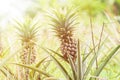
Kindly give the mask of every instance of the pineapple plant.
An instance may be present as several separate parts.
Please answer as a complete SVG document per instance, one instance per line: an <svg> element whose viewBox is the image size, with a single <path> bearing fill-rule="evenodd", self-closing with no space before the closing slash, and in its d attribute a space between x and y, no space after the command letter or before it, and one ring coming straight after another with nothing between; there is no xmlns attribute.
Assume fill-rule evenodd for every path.
<svg viewBox="0 0 120 80"><path fill-rule="evenodd" d="M17 25L16 30L17 28L18 33L17 31L20 40L21 42L22 49L20 54L20 58L22 63L25 64L29 65L35 63L36 57L36 45L38 29L37 23L33 23L34 21L32 19L28 18L23 22L24 23L16 21ZM29 70L26 69L25 71L26 79L27 80L28 80Z"/></svg>
<svg viewBox="0 0 120 80"><path fill-rule="evenodd" d="M75 12L76 9L72 10L74 9L62 8L58 10L56 11L57 10L53 10L53 14L49 14L51 15L49 16L52 22L49 24L53 26L53 30L56 34L56 36L60 39L61 43L60 49L65 60L68 61L68 57L69 55L74 62L76 60L76 58L77 46L76 48L77 43L75 39L73 37L74 26L77 24L76 18L77 18L76 10Z"/></svg>

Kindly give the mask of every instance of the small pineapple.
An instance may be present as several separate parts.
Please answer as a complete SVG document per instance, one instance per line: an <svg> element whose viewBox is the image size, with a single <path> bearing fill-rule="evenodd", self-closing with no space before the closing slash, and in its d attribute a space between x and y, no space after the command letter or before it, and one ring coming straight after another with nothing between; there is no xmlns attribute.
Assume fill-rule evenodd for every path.
<svg viewBox="0 0 120 80"><path fill-rule="evenodd" d="M63 55L64 59L68 61L68 56L69 54L74 62L76 59L77 46L75 45L77 45L76 41L73 37L74 26L77 24L76 21L77 16L75 12L75 10L73 10L65 8L62 8L58 11L54 11L54 13L50 16L49 16L51 19L52 23L50 25L54 26L53 27L54 32L55 32L57 37L59 38L61 42L61 46L60 48Z"/></svg>
<svg viewBox="0 0 120 80"><path fill-rule="evenodd" d="M27 65L34 63L35 63L36 55L36 46L35 42L37 41L37 36L38 28L37 23L33 23L35 24L31 23L34 21L30 19L26 19L24 23L18 22L16 20L17 25L16 30L17 28L19 38L20 38L22 49L20 56L21 62L24 64L29 64ZM26 79L24 80L28 80L29 70L27 69L25 69L25 73Z"/></svg>
<svg viewBox="0 0 120 80"><path fill-rule="evenodd" d="M15 27L17 28L19 37L21 41L21 44L23 48L20 58L21 58L22 63L27 64L31 64L35 62L36 56L36 49L35 51L36 46L35 42L37 41L37 35L38 27L36 25L38 24L32 24L32 20L30 19L26 19L24 23L17 22L18 26L19 27Z"/></svg>

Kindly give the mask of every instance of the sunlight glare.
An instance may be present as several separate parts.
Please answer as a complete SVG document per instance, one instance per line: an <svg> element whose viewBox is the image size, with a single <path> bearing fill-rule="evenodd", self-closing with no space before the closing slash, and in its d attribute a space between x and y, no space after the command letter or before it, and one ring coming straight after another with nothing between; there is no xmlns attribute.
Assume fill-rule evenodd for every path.
<svg viewBox="0 0 120 80"><path fill-rule="evenodd" d="M21 17L24 13L26 9L30 6L31 2L31 0L0 0L0 24L2 24L4 26L8 20L9 20L15 17Z"/></svg>

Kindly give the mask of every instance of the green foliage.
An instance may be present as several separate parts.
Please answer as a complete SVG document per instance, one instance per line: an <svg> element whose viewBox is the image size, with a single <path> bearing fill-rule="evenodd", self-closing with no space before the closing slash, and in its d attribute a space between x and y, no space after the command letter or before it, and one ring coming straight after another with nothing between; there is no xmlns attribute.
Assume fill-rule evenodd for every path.
<svg viewBox="0 0 120 80"><path fill-rule="evenodd" d="M55 57L56 56L52 56L50 52L46 50L52 59L56 64L58 67L59 65L59 68L62 72L64 76L65 76L67 80L85 80L89 79L92 80L92 76L97 76L95 77L99 76L99 75L102 71L104 69L105 65L107 65L108 62L111 58L118 50L120 48L119 44L114 50L113 48L113 52L112 50L107 57L105 59L103 63L100 63L102 64L97 66L99 66L98 69L97 69L93 72L96 72L91 76L90 77L88 76L92 73L90 72L92 67L94 66L93 63L95 62L96 56L97 55L99 54L94 55L89 64L84 74L82 67L84 65L82 64L83 62L82 63L81 59L82 55L81 57L79 49L78 50L79 54L78 52L78 59L77 63L73 63L69 55L69 61L70 59L69 63L70 61L69 66L71 66L71 70L73 74L72 73L72 78L70 75L69 77L69 72L67 72L65 68L63 66ZM56 52L55 53L56 55Z"/></svg>
<svg viewBox="0 0 120 80"><path fill-rule="evenodd" d="M89 15L92 16L94 16L101 13L103 10L104 12L105 7L104 3L103 3L99 0L72 0L73 6L78 7L80 12L80 13L84 11Z"/></svg>
<svg viewBox="0 0 120 80"><path fill-rule="evenodd" d="M114 11L112 7L119 6L120 2L119 0L107 0L109 1L101 0L35 0L35 5L30 8L26 12L25 16L29 16L33 18L22 19L24 19L24 21L17 20L13 20L15 24L15 25L10 24L6 25L10 28L6 28L5 31L1 32L0 38L0 48L2 45L2 51L0 51L0 80L55 80L97 80L107 78L105 79L114 80L119 80L120 76L119 77L120 71L119 72L120 66L120 62L119 55L120 57L119 51L120 45L119 28L120 24L114 18ZM68 30L73 30L72 26L78 24L77 22L81 23L74 29L73 35L74 34L76 39L79 39L77 43L77 57L76 62L73 61L71 56L69 54L68 57L68 61L64 59L63 55L60 51L59 44L60 44L58 39L51 35L53 31L49 31L51 27L47 25L50 21L54 24L50 24L54 27L54 30L59 30L59 26L67 26L71 25ZM32 51L38 54L36 56L37 60L34 64L22 64L19 56L22 51L24 47L21 48L21 44L20 46L18 41L19 40L23 43L28 43L29 46L34 45L36 50L37 51ZM48 12L53 6L54 8L66 10L64 14L61 13L57 10L53 10L53 13ZM29 75L28 79L24 79L25 75L21 71L25 72L25 70L29 70ZM92 19L94 16L94 25L92 25L92 21L89 26L88 23L89 19L88 17L89 15ZM41 18L39 22L33 19L37 14L37 18ZM47 17L43 15L46 14L50 14L49 18L51 18L50 20L45 18ZM97 23L101 22L103 23L104 21L108 23L104 23L102 27ZM16 33L12 35L12 29L14 33L16 29L17 31L17 36L16 35ZM43 28L39 28L40 24L42 24ZM111 13L106 6L110 7ZM81 15L85 13L85 17ZM68 7L71 8L72 6L72 9L68 9ZM18 37L20 38L18 39L15 38ZM119 7L116 9L119 10ZM89 27L91 24L91 28ZM13 26L17 26L13 28ZM102 19L102 21L99 20ZM87 28L86 26L87 23ZM99 30L102 29L101 31ZM11 43L13 42L14 44ZM28 61L30 60L29 58Z"/></svg>
<svg viewBox="0 0 120 80"><path fill-rule="evenodd" d="M15 27L18 31L18 36L19 36L21 41L24 42L29 42L29 40L34 41L32 42L36 41L38 29L39 28L38 23L39 22L36 22L31 19L27 17L24 22L20 22L16 20L15 19L16 25L16 27ZM34 22L34 23L33 24L33 22Z"/></svg>

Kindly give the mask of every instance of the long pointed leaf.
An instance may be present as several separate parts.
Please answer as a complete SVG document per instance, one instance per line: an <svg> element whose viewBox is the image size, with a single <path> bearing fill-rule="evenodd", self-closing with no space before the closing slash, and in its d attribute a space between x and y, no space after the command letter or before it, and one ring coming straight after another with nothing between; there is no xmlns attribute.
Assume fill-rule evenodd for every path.
<svg viewBox="0 0 120 80"><path fill-rule="evenodd" d="M60 62L54 57L53 57L49 51L43 48L48 54L56 64L62 72L66 78L68 80L72 80L72 78L71 78L66 70Z"/></svg>
<svg viewBox="0 0 120 80"><path fill-rule="evenodd" d="M70 55L68 55L69 63L70 63L73 75L73 80L76 80L77 76L76 67L75 63L72 59Z"/></svg>
<svg viewBox="0 0 120 80"><path fill-rule="evenodd" d="M37 68L27 65L23 64L13 63L13 64L21 66L27 68L31 69L40 73L41 74L45 75L47 77L53 77L51 75Z"/></svg>
<svg viewBox="0 0 120 80"><path fill-rule="evenodd" d="M36 68L40 67L41 64L45 61L47 57L44 58L38 62L35 66ZM34 76L35 72L33 69L31 72L31 76Z"/></svg>
<svg viewBox="0 0 120 80"><path fill-rule="evenodd" d="M61 58L66 61L63 56L53 50L49 49L47 50L49 50ZM68 61L67 60L67 62L68 62Z"/></svg>
<svg viewBox="0 0 120 80"><path fill-rule="evenodd" d="M78 49L77 56L77 80L82 80L82 75L83 77L82 72L82 62L80 52L80 44L78 39L78 46L77 44Z"/></svg>
<svg viewBox="0 0 120 80"><path fill-rule="evenodd" d="M68 80L72 80L72 79L69 75L65 68L63 66L56 58L51 55L50 56L52 59L56 64L62 72L66 78Z"/></svg>
<svg viewBox="0 0 120 80"><path fill-rule="evenodd" d="M119 50L120 46L119 44L115 49L114 48L106 58L104 61L95 72L94 76L95 74L95 76L99 76L99 75L103 69L107 64L108 62L117 51Z"/></svg>
<svg viewBox="0 0 120 80"><path fill-rule="evenodd" d="M96 53L93 57L88 65L87 69L84 74L83 79L83 80L87 80L86 79L93 65L96 60L97 57L99 53L99 51L97 52Z"/></svg>

